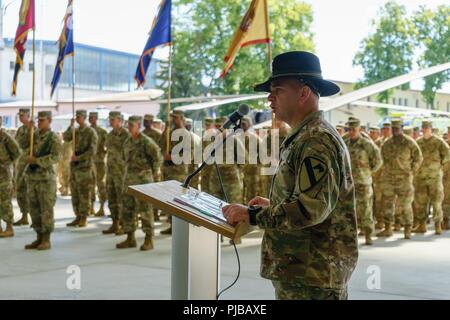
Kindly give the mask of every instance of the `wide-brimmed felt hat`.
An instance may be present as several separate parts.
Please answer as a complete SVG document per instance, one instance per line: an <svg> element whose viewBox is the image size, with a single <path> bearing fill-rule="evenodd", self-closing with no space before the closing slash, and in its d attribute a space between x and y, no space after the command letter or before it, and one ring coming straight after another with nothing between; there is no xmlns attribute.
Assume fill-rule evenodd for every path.
<svg viewBox="0 0 450 320"><path fill-rule="evenodd" d="M323 80L321 67L319 59L317 56L309 52L301 51L294 51L281 54L275 57L272 64L273 73L271 77L266 81L255 86L254 90L258 92L270 92L271 82L276 79L284 77L293 77L303 81L321 96L325 97L334 95L340 92L339 86L332 82L324 79Z"/></svg>

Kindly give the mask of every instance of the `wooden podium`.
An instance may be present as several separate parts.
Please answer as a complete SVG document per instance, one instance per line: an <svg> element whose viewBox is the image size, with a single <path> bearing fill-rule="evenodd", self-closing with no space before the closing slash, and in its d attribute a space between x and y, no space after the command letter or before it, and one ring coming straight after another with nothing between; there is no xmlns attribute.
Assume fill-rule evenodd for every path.
<svg viewBox="0 0 450 320"><path fill-rule="evenodd" d="M143 201L147 201L156 207L173 215L172 222L172 248L171 297L175 300L217 300L220 284L220 235L234 240L248 232L248 226L244 224L234 227L222 220L205 214L190 207L174 201L175 198L197 189L182 187L182 183L177 181L165 181L156 183L128 187L127 193L134 196Z"/></svg>

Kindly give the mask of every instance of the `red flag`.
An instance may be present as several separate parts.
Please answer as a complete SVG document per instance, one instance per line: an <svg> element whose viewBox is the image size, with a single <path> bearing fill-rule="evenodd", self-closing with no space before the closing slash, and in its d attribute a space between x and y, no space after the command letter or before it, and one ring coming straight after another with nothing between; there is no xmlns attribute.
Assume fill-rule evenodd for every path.
<svg viewBox="0 0 450 320"><path fill-rule="evenodd" d="M14 47L16 52L16 63L14 73L13 83L12 88L12 95L15 96L19 71L22 69L24 56L26 48L26 44L29 30L33 29L34 31L35 25L35 0L22 0L19 15L19 24L17 29L14 43Z"/></svg>

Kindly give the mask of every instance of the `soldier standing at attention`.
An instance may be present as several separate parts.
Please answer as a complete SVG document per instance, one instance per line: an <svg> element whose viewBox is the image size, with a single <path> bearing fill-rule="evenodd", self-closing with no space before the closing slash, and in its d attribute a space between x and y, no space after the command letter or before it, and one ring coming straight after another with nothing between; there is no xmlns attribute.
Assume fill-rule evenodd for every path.
<svg viewBox="0 0 450 320"><path fill-rule="evenodd" d="M169 150L167 150L166 141L166 131L164 131L159 142L164 158L164 161L162 167L162 172L164 181L174 180L183 182L188 174L188 164L183 163L179 164L174 164L172 157L172 149L182 141L192 141L190 132L185 129L184 111L175 110L171 113L173 128L166 126L165 130L169 130L170 136ZM171 216L168 215L169 228L161 231L161 234L170 235L172 232ZM175 130L177 131L177 135L180 139L176 141L172 141L172 135ZM176 155L180 157L184 155Z"/></svg>
<svg viewBox="0 0 450 320"><path fill-rule="evenodd" d="M209 137L213 137L217 133L214 124L214 119L209 117L207 117L204 121L204 130L202 143L203 149L202 147L203 152L211 139L209 139ZM201 191L203 192L210 193L209 183L210 179L210 177L216 169L214 167L210 165L206 165L201 172Z"/></svg>
<svg viewBox="0 0 450 320"><path fill-rule="evenodd" d="M142 117L138 116L133 116L128 119L128 129L131 135L125 144L123 150L127 165L125 182L125 186L145 184L153 182L153 172L159 169L162 159L160 148L152 139L141 133L141 127ZM127 194L124 189L123 202L122 220L124 232L127 234L127 240L116 245L117 249L133 248L137 246L135 236L137 216L139 213L142 223L142 228L145 234L145 239L144 243L139 250L146 251L153 249L154 218L151 206L147 201L141 201L134 197Z"/></svg>
<svg viewBox="0 0 450 320"><path fill-rule="evenodd" d="M122 199L124 191L124 179L126 171L126 160L124 156L123 149L124 143L130 136L129 132L123 128L123 118L120 112L114 111L110 111L109 116L110 126L112 127L112 131L108 133L106 140L107 156L107 167L106 184L108 204L112 220L113 221L111 227L101 232L104 234L114 234L119 235L123 234L123 230L121 230L120 225L121 212L123 203Z"/></svg>
<svg viewBox="0 0 450 320"><path fill-rule="evenodd" d="M15 226L29 225L28 219L29 207L29 203L25 170L27 163L27 158L29 154L30 133L29 129L30 115L30 109L19 109L19 121L23 124L17 131L15 138L21 149L22 153L17 162L16 167L16 190L17 202L20 209L22 215L21 219L14 223L14 227Z"/></svg>
<svg viewBox="0 0 450 320"><path fill-rule="evenodd" d="M348 135L344 140L348 147L352 165L352 173L355 186L356 208L359 227L362 229L365 236L365 243L369 245L373 244L371 237L374 228L374 224L372 207L373 201L372 174L378 170L381 166L382 162L380 150L373 141L363 138L360 132L360 120L353 120L348 123L349 130Z"/></svg>
<svg viewBox="0 0 450 320"><path fill-rule="evenodd" d="M27 176L30 206L30 213L32 220L32 226L37 235L37 240L24 247L27 250L35 249L40 250L49 250L51 247L50 236L54 229L54 208L56 201L56 194L57 190L56 179L55 166L62 152L62 146L58 135L51 130L50 125L52 121L52 115L50 111L43 111L38 113L38 130L34 133L33 155L27 158L28 167L27 172Z"/></svg>
<svg viewBox="0 0 450 320"><path fill-rule="evenodd" d="M377 141L381 134L380 128L376 126L371 126L370 129L369 135L373 142L375 143Z"/></svg>
<svg viewBox="0 0 450 320"><path fill-rule="evenodd" d="M337 126L336 124L336 129L339 134L341 137L344 136L345 132L346 134L345 127L346 129L345 125L339 124Z"/></svg>
<svg viewBox="0 0 450 320"><path fill-rule="evenodd" d="M59 138L62 142L62 154L57 164L57 173L60 186L59 190L62 196L68 196L70 188L69 183L70 185L70 160L72 153L72 143L63 141L63 136L62 138L63 133L61 133Z"/></svg>
<svg viewBox="0 0 450 320"><path fill-rule="evenodd" d="M79 126L75 131L75 147L71 158L70 169L70 186L74 213L76 217L72 222L67 224L68 227L78 227L82 228L87 226L87 217L91 211L92 199L91 193L95 184L94 161L94 157L97 151L97 135L95 130L87 125L86 121L87 117L87 110L76 110L76 120ZM71 124L63 135L65 141L73 143L73 133L74 119L72 119Z"/></svg>
<svg viewBox="0 0 450 320"><path fill-rule="evenodd" d="M95 195L95 186L97 186L98 194L100 203L100 207L99 211L94 216L101 217L105 215L104 210L104 205L106 201L105 168L106 146L105 148L106 137L108 133L105 129L101 127L97 124L98 118L98 112L89 112L89 121L91 128L95 130L98 138L97 145L97 149L94 157L95 181L93 188L91 192L92 198L91 212L92 214L94 209Z"/></svg>
<svg viewBox="0 0 450 320"><path fill-rule="evenodd" d="M397 200L397 208L401 213L401 218L404 225L404 239L411 239L411 229L413 221L413 214L412 205L414 198L414 192L413 179L414 175L418 170L423 160L422 154L420 149L416 142L411 138L403 134L402 127L402 120L392 120L392 130L393 136L384 143L381 150L384 165L381 177L380 188L382 191L382 199L385 229L376 235L382 237L389 237L393 235L394 214Z"/></svg>
<svg viewBox="0 0 450 320"><path fill-rule="evenodd" d="M14 162L20 157L21 151L18 144L2 127L3 118L0 115L0 238L14 237L13 224L13 208L12 204L13 186L12 167ZM4 232L1 225L1 220L6 221L6 229Z"/></svg>
<svg viewBox="0 0 450 320"><path fill-rule="evenodd" d="M444 191L443 212L443 229L446 230L450 230L450 161L444 165L443 172ZM448 146L450 147L450 125L448 128L448 132L445 140Z"/></svg>
<svg viewBox="0 0 450 320"><path fill-rule="evenodd" d="M414 180L415 190L415 208L416 215L415 219L418 225L412 232L425 233L427 228L426 223L428 216L428 203L432 206L435 225L435 233L439 236L442 232L442 221L443 217L442 208L442 201L444 200L443 173L443 168L450 160L449 148L445 142L439 137L433 134L431 121L423 121L422 126L423 136L416 141L424 155L424 160Z"/></svg>
<svg viewBox="0 0 450 320"><path fill-rule="evenodd" d="M346 299L348 282L356 265L358 256L357 227L355 209L354 185L351 174L351 163L346 145L333 126L324 119L323 112L319 111L319 97L335 95L341 90L333 83L322 79L320 63L316 56L307 52L289 52L275 57L273 64L273 76L267 81L255 87L256 91L270 92L269 101L277 119L285 121L293 128L281 146L280 162L274 177L269 199L258 197L249 202L250 207L234 204L226 207L222 210L229 223L235 225L243 220L264 229L261 276L273 281L277 299Z"/></svg>

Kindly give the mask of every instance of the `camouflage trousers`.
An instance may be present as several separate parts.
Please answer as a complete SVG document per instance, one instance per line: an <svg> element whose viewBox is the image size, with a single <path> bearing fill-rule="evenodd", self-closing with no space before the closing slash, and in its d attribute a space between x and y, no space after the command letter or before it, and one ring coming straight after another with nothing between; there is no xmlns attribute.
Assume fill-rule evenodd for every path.
<svg viewBox="0 0 450 320"><path fill-rule="evenodd" d="M23 155L19 158L17 162L15 178L16 180L16 196L18 205L22 214L26 214L29 213L29 200L27 188L27 177L25 173L27 154L25 156Z"/></svg>
<svg viewBox="0 0 450 320"><path fill-rule="evenodd" d="M444 198L444 191L441 177L436 178L422 179L415 179L415 197L414 201L415 211L416 215L415 218L418 223L422 223L426 222L428 215L428 205L430 204L433 209L433 217L435 223L441 222L443 217L442 206L442 202Z"/></svg>
<svg viewBox="0 0 450 320"><path fill-rule="evenodd" d="M142 223L142 227L143 231L146 235L154 235L154 216L151 204L145 201L141 201L136 198L125 193L123 196L123 207L122 212L121 219L123 226L124 233L135 232L137 228L137 219L139 215ZM129 172L128 175L135 176L126 178L126 186L134 185L145 184L153 182L152 178L147 176L146 178L138 175L140 173L135 173ZM133 177L140 177L137 179Z"/></svg>
<svg viewBox="0 0 450 320"><path fill-rule="evenodd" d="M402 175L389 175L387 174L383 176L380 186L382 190L383 218L386 223L394 224L394 214L396 207L396 201L398 201L397 206L397 210L401 211L401 216L399 217L405 225L412 225L413 221L413 214L412 203L414 199L414 188L412 179L412 175L408 176Z"/></svg>
<svg viewBox="0 0 450 320"><path fill-rule="evenodd" d="M444 169L443 185L444 189L443 212L443 216L446 218L450 219L450 163L447 163L445 168Z"/></svg>
<svg viewBox="0 0 450 320"><path fill-rule="evenodd" d="M116 220L120 219L123 203L122 198L123 200L124 186L124 177L120 175L107 174L106 183L106 187L108 203L108 207L110 211L112 220Z"/></svg>
<svg viewBox="0 0 450 320"><path fill-rule="evenodd" d="M91 193L92 201L93 203L96 199L95 194L95 187L97 187L98 195L100 203L105 203L107 195L106 192L105 173L105 163L103 162L95 162L94 171L95 178L95 182L93 185Z"/></svg>
<svg viewBox="0 0 450 320"><path fill-rule="evenodd" d="M234 203L243 204L243 187L238 167L235 165L219 165L219 170L220 174L223 184L226 197L223 193L220 182L218 178L214 181L217 175L210 176L210 191L212 195L216 197L225 201L228 200L229 203Z"/></svg>
<svg viewBox="0 0 450 320"><path fill-rule="evenodd" d="M275 295L277 300L348 300L348 294L347 289L332 289L297 285L289 282L271 281L275 289Z"/></svg>
<svg viewBox="0 0 450 320"><path fill-rule="evenodd" d="M243 170L243 202L246 204L251 200L260 194L260 182L259 167L255 165L246 165Z"/></svg>
<svg viewBox="0 0 450 320"><path fill-rule="evenodd" d="M373 186L373 191L374 195L373 200L373 215L376 221L379 222L383 222L383 209L382 194L381 181L374 181Z"/></svg>
<svg viewBox="0 0 450 320"><path fill-rule="evenodd" d="M30 213L32 221L32 228L38 233L51 233L54 229L54 208L56 201L56 179L50 180L34 180L30 179L28 182L29 199L30 207Z"/></svg>
<svg viewBox="0 0 450 320"><path fill-rule="evenodd" d="M60 160L57 165L58 180L60 185L60 189L61 193L66 193L69 191L70 183L70 166L64 160Z"/></svg>
<svg viewBox="0 0 450 320"><path fill-rule="evenodd" d="M373 211L373 192L372 185L355 184L356 211L358 224L360 228L370 228L372 231L374 228Z"/></svg>
<svg viewBox="0 0 450 320"><path fill-rule="evenodd" d="M13 223L13 213L12 198L13 190L12 181L10 175L6 175L0 174L0 219L8 223Z"/></svg>
<svg viewBox="0 0 450 320"><path fill-rule="evenodd" d="M72 199L72 204L74 212L77 217L87 217L90 211L92 205L91 201L92 197L91 194L95 181L93 168L86 167L82 168L77 168L72 166L71 170L70 179L70 184Z"/></svg>
<svg viewBox="0 0 450 320"><path fill-rule="evenodd" d="M165 163L162 166L161 171L163 176L163 180L165 181L174 180L182 182L184 181L188 173L188 166L186 165L169 165ZM171 222L171 215L167 212L162 212L167 215L168 215L168 220L170 224Z"/></svg>

